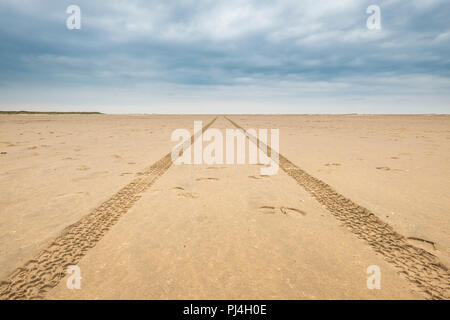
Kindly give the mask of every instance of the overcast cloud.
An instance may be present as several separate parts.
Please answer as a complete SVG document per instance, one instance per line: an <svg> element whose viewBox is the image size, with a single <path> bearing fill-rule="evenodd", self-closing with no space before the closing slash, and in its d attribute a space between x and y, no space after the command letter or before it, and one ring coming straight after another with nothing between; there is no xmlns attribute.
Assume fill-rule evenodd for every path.
<svg viewBox="0 0 450 320"><path fill-rule="evenodd" d="M450 113L450 0L411 1L407 0L373 0L219 1L136 1L84 1L0 0L0 110L93 110L118 113L284 113ZM81 30L67 30L66 25L66 9L71 3L81 7ZM368 30L366 8L373 4L381 6L382 30Z"/></svg>

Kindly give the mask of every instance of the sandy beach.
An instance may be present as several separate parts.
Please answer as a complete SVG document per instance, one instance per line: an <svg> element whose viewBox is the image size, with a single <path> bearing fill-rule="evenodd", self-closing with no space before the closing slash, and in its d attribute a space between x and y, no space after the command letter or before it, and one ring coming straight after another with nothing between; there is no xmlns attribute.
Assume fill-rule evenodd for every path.
<svg viewBox="0 0 450 320"><path fill-rule="evenodd" d="M450 115L102 115L2 115L0 120L0 299L448 299L450 284L448 269L450 262L449 212L450 168ZM173 165L170 156L174 143L170 133L179 128L185 128L192 132L195 119L223 132L237 127L279 129L280 170L274 176L260 175L260 164ZM67 289L67 265L78 265L81 271L81 289ZM381 270L381 289L368 289L366 269L374 264Z"/></svg>

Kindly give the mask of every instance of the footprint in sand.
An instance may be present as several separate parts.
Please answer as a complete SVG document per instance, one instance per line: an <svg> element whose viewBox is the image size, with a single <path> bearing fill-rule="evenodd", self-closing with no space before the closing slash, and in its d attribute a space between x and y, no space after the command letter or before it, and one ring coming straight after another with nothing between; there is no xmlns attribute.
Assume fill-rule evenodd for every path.
<svg viewBox="0 0 450 320"><path fill-rule="evenodd" d="M376 167L377 171L378 170L390 171L391 169L388 167Z"/></svg>
<svg viewBox="0 0 450 320"><path fill-rule="evenodd" d="M307 213L299 209L288 207L282 207L266 206L262 206L257 210L261 213L266 214L276 214L278 213L286 215L291 214L300 214L304 217Z"/></svg>
<svg viewBox="0 0 450 320"><path fill-rule="evenodd" d="M269 175L252 175L247 177L250 177L248 178L255 179L262 179L270 177Z"/></svg>
<svg viewBox="0 0 450 320"><path fill-rule="evenodd" d="M421 247L425 250L432 251L436 251L437 249L435 243L432 241L431 241L416 237L407 237L407 240L414 244L414 245L418 245L419 243L419 247Z"/></svg>
<svg viewBox="0 0 450 320"><path fill-rule="evenodd" d="M220 178L209 177L207 178L197 178L196 181L218 181L219 179Z"/></svg>
<svg viewBox="0 0 450 320"><path fill-rule="evenodd" d="M339 163L329 163L325 164L325 166L341 166L341 164Z"/></svg>
<svg viewBox="0 0 450 320"><path fill-rule="evenodd" d="M284 214L286 215L291 213L292 214L300 214L304 216L306 215L306 212L303 211L299 209L287 207L280 207L280 211Z"/></svg>
<svg viewBox="0 0 450 320"><path fill-rule="evenodd" d="M121 173L120 176L130 175L134 173L127 172L123 172L125 173Z"/></svg>
<svg viewBox="0 0 450 320"><path fill-rule="evenodd" d="M199 196L198 194L189 192L182 192L184 193L179 193L178 196L179 197L194 199L198 198Z"/></svg>
<svg viewBox="0 0 450 320"><path fill-rule="evenodd" d="M59 194L54 198L54 200L64 198L78 196L87 196L90 194L87 192L77 192L75 193Z"/></svg>
<svg viewBox="0 0 450 320"><path fill-rule="evenodd" d="M257 210L261 213L266 214L275 214L276 212L276 208L272 206L262 206Z"/></svg>
<svg viewBox="0 0 450 320"><path fill-rule="evenodd" d="M162 192L161 191L160 189L154 189L156 190L151 190L149 193L152 195L156 195Z"/></svg>
<svg viewBox="0 0 450 320"><path fill-rule="evenodd" d="M77 168L76 169L76 170L81 171L85 171L90 169L90 167L83 165Z"/></svg>
<svg viewBox="0 0 450 320"><path fill-rule="evenodd" d="M94 172L86 176L81 177L73 179L71 180L73 181L77 181L88 180L96 178L96 177L104 175L109 173L109 171L97 171L99 172Z"/></svg>
<svg viewBox="0 0 450 320"><path fill-rule="evenodd" d="M172 190L186 190L184 188L177 186L178 187L173 187Z"/></svg>

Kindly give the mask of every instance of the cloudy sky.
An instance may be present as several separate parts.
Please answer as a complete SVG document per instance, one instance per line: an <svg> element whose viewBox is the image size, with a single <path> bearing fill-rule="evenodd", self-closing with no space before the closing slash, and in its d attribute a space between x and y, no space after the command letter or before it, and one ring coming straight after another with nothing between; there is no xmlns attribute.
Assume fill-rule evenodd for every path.
<svg viewBox="0 0 450 320"><path fill-rule="evenodd" d="M83 111L97 111L113 113L450 113L450 0L279 0L275 1L195 0L161 1L115 0L104 1L82 0L0 0L0 110ZM81 30L68 30L66 9L71 3L81 7ZM381 8L381 30L368 30L366 8L374 4Z"/></svg>

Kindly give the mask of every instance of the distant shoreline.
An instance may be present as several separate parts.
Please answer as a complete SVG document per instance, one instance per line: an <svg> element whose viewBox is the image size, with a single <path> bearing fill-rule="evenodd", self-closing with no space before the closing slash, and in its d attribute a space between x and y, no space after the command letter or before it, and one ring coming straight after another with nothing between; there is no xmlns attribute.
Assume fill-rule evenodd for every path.
<svg viewBox="0 0 450 320"><path fill-rule="evenodd" d="M56 112L51 112L41 111L43 112L35 111L0 111L0 114L104 114L100 112L61 112L55 111Z"/></svg>
<svg viewBox="0 0 450 320"><path fill-rule="evenodd" d="M0 111L0 115L3 114L9 114L13 115L18 114L59 114L63 115L67 114L102 115L115 115L119 116L130 115L172 115L176 116L187 115L230 115L237 116L235 115L250 116L287 116L291 115L302 116L450 116L450 113L241 113L210 113L212 114L206 113L108 113L93 111L95 112L81 112L73 111L69 112L57 111Z"/></svg>

